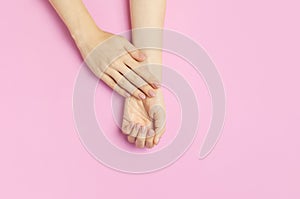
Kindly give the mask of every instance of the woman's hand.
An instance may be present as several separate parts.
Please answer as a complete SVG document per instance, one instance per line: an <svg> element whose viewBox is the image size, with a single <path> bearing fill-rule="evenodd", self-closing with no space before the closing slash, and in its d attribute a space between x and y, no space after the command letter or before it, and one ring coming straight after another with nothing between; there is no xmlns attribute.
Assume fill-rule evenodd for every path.
<svg viewBox="0 0 300 199"><path fill-rule="evenodd" d="M92 34L87 40L81 41L76 41L78 47L88 66L95 75L102 80L115 91L123 96L128 97L132 95L139 99L144 99L147 97L155 97L155 91L153 90L159 87L158 81L144 65L142 68L143 61L147 58L144 54L135 48L129 41L122 37L98 30L98 32Z"/></svg>
<svg viewBox="0 0 300 199"><path fill-rule="evenodd" d="M156 96L153 88L158 88L158 82L155 77L144 67L140 67L142 62L147 58L129 42L125 38L105 32L99 29L90 15L81 0L49 0L66 25L87 64L94 74L118 93L126 97L133 96L139 99Z"/></svg>

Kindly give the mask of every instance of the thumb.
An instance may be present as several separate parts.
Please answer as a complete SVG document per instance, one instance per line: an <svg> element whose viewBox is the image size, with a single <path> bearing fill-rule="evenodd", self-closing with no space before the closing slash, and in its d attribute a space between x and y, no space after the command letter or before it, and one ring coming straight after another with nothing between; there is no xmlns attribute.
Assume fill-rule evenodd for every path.
<svg viewBox="0 0 300 199"><path fill-rule="evenodd" d="M166 115L164 110L161 106L157 106L152 108L154 109L153 113L151 110L150 115L150 117L153 119L154 127L155 134L154 141L155 144L159 144L158 143L165 130L166 120Z"/></svg>

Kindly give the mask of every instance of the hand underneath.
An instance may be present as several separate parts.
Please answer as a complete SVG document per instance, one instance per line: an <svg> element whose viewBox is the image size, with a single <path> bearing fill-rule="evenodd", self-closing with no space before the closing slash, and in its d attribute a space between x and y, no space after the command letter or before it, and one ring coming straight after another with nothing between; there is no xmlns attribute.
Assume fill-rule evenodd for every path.
<svg viewBox="0 0 300 199"><path fill-rule="evenodd" d="M132 97L126 98L124 106L124 110L122 126L122 132L127 136L129 143L135 143L136 146L140 148L145 148L143 147L151 148L155 145L158 144L159 140L165 131L166 119L164 100L163 95L161 89L157 89L155 97L144 100L138 100Z"/></svg>

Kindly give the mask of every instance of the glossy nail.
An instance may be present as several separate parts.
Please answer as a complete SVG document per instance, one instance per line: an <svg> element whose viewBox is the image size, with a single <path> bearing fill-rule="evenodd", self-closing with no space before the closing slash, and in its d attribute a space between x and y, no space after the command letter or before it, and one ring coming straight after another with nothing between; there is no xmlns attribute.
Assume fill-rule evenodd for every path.
<svg viewBox="0 0 300 199"><path fill-rule="evenodd" d="M144 100L142 99L146 99L146 96L142 93L141 93L137 95L141 98L140 99Z"/></svg>
<svg viewBox="0 0 300 199"><path fill-rule="evenodd" d="M156 88L160 88L160 84L158 83L152 83L152 85Z"/></svg>
<svg viewBox="0 0 300 199"><path fill-rule="evenodd" d="M139 54L140 59L144 59L142 60L146 59L146 56L142 53Z"/></svg>
<svg viewBox="0 0 300 199"><path fill-rule="evenodd" d="M155 97L156 95L154 91L153 90L149 90L148 93L151 97Z"/></svg>

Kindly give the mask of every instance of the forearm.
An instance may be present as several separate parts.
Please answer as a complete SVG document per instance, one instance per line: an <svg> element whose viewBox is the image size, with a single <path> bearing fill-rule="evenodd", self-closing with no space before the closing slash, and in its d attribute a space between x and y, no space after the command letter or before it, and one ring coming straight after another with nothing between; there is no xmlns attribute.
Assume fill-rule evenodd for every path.
<svg viewBox="0 0 300 199"><path fill-rule="evenodd" d="M93 39L97 40L99 36L99 32L104 32L99 29L94 21L88 12L86 8L81 0L49 0L52 5L67 27L72 37L77 45L81 51L86 51L81 48L83 48L82 44L93 43ZM83 54L86 52L82 52Z"/></svg>
<svg viewBox="0 0 300 199"><path fill-rule="evenodd" d="M143 28L157 28L157 30L163 29L164 23L166 3L166 0L130 0L131 19L132 29L133 29L132 34L132 40L134 45L139 48L144 47L151 47L154 43L155 47L162 48L162 31L143 31ZM162 60L161 56L162 54L160 49L152 50L154 49L143 49L142 51L145 53L150 63L155 64L161 64ZM161 79L161 68L155 69L157 70L152 70L159 79Z"/></svg>
<svg viewBox="0 0 300 199"><path fill-rule="evenodd" d="M164 24L165 10L166 4L166 0L130 0L131 16L132 27L135 28L153 27L162 28Z"/></svg>
<svg viewBox="0 0 300 199"><path fill-rule="evenodd" d="M166 5L166 0L130 0L131 19L132 29L153 28L155 28L162 29L164 25L165 11ZM147 37L142 37L141 39L141 35L135 35L135 33L139 33L139 31L133 31L133 43L137 43L139 45L144 45L149 42ZM156 40L153 42L157 43L161 43L162 41L162 35L156 35L149 39L154 40Z"/></svg>

